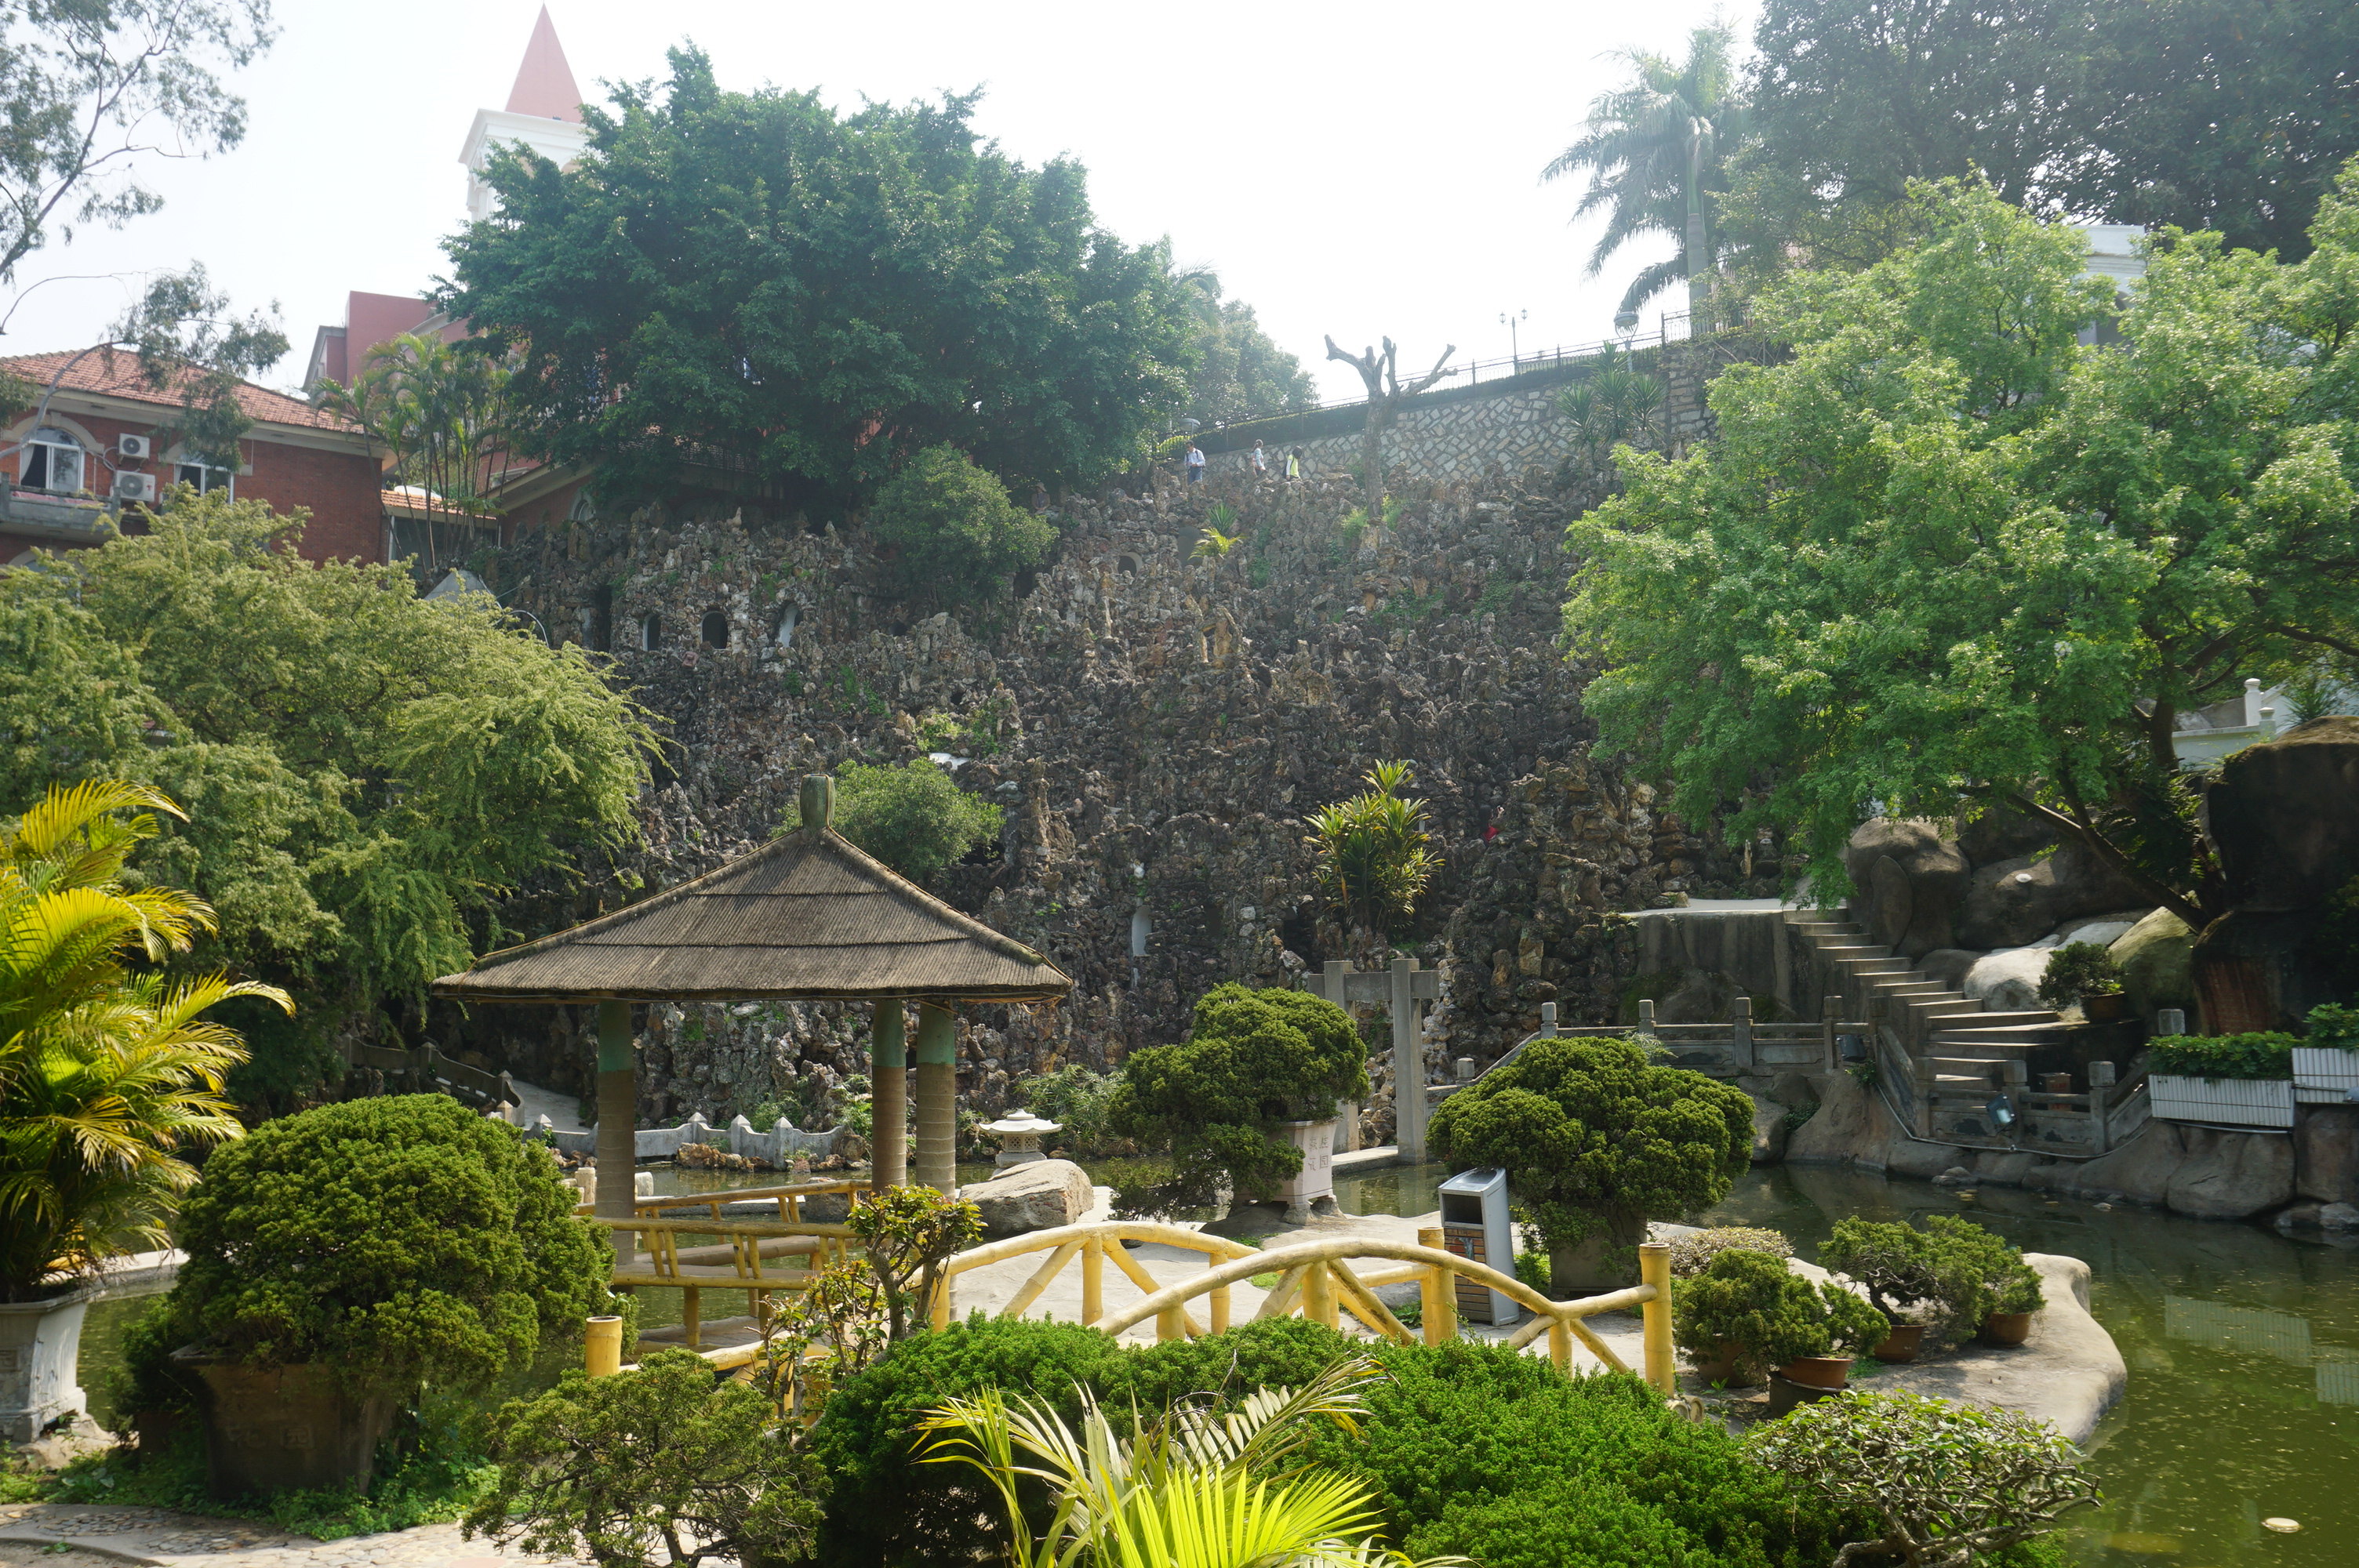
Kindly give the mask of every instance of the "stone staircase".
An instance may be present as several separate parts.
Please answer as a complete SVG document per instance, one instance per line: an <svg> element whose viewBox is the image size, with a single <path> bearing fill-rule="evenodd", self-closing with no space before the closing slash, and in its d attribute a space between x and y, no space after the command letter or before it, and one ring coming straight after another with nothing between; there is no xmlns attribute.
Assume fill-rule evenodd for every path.
<svg viewBox="0 0 2359 1568"><path fill-rule="evenodd" d="M1919 971L1861 926L1828 911L1796 912L1788 921L1814 947L1825 973L1840 984L1849 1012L1877 1023L1886 1044L1898 1049L1911 1063L1913 1082L1901 1092L1920 1097L1929 1086L1935 1102L1970 1100L1978 1104L2027 1078L2028 1055L2066 1021L2050 1010L1994 1011Z"/></svg>

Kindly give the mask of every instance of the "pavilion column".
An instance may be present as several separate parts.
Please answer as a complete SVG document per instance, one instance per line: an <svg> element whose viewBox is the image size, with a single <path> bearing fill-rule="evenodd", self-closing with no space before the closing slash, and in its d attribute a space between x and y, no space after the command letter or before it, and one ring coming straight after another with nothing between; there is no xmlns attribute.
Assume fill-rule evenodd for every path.
<svg viewBox="0 0 2359 1568"><path fill-rule="evenodd" d="M874 1004L872 1070L872 1170L874 1185L878 1189L907 1184L907 1074L908 1054L904 1005L900 998L880 1000Z"/></svg>
<svg viewBox="0 0 2359 1568"><path fill-rule="evenodd" d="M921 1005L916 1046L917 1081L915 1182L952 1196L956 1187L956 1024L951 1010L930 1002Z"/></svg>
<svg viewBox="0 0 2359 1568"><path fill-rule="evenodd" d="M602 1217L630 1218L634 1211L636 1150L636 1066L628 1002L603 1000L598 1006L597 1112L595 1160L598 1176L595 1212ZM633 1243L630 1231L616 1230L611 1238L618 1258L626 1258Z"/></svg>

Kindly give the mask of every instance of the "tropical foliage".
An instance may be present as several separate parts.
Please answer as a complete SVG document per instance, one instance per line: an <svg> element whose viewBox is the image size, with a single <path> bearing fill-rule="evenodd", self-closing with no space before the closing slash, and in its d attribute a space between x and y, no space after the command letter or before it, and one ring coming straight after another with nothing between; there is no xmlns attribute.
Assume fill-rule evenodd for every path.
<svg viewBox="0 0 2359 1568"><path fill-rule="evenodd" d="M1305 823L1311 830L1307 841L1316 853L1321 884L1331 909L1357 931L1385 935L1405 925L1440 861L1429 844L1423 800L1400 795L1411 780L1411 765L1403 762L1380 762L1363 776L1369 787L1359 795L1318 809Z"/></svg>
<svg viewBox="0 0 2359 1568"><path fill-rule="evenodd" d="M973 95L905 106L874 103L842 117L815 92L722 91L703 53L675 49L668 83L616 87L609 107L586 106L589 148L565 170L522 151L495 156L486 173L502 210L451 242L454 281L441 301L513 360L513 402L529 411L517 438L533 455L599 468L602 491L631 498L670 492L693 465L719 459L786 494L839 501L864 496L918 450L949 443L997 474L1055 485L1087 481L1132 459L1180 398L1192 341L1184 292L1161 245L1128 246L1095 222L1080 166L1062 159L1029 168L975 135Z"/></svg>
<svg viewBox="0 0 2359 1568"><path fill-rule="evenodd" d="M1645 303L1680 280L1688 280L1690 309L1701 311L1714 260L1713 194L1724 188L1723 163L1745 124L1742 92L1734 68L1734 38L1727 27L1715 22L1691 32L1686 55L1679 60L1640 50L1623 50L1628 79L1593 100L1580 136L1542 170L1543 180L1589 173L1589 183L1575 211L1575 220L1603 210L1607 222L1588 259L1587 273L1593 277L1625 244L1647 235L1668 235L1681 242L1678 254L1644 267L1625 290L1617 315L1633 321Z"/></svg>
<svg viewBox="0 0 2359 1568"><path fill-rule="evenodd" d="M1608 465L1614 448L1625 443L1639 444L1655 432L1664 396L1663 383L1656 376L1634 366L1628 355L1616 352L1609 344L1593 373L1561 392L1557 404L1578 451L1593 468Z"/></svg>
<svg viewBox="0 0 2359 1568"><path fill-rule="evenodd" d="M2016 1411L1967 1406L1897 1390L1886 1394L1854 1391L1799 1408L1782 1420L1762 1423L1744 1440L1747 1455L1835 1509L1876 1520L1881 1528L1844 1546L1834 1561L1897 1560L1911 1568L1962 1568L2049 1531L2066 1513L2098 1503L2099 1490L2072 1444L2046 1422Z"/></svg>
<svg viewBox="0 0 2359 1568"><path fill-rule="evenodd" d="M848 762L838 769L833 829L842 837L911 881L930 883L968 853L998 838L1005 809L959 789L948 772L921 757L896 766ZM775 830L779 836L800 827L799 807L794 822Z"/></svg>
<svg viewBox="0 0 2359 1568"><path fill-rule="evenodd" d="M350 385L325 379L315 395L322 406L351 420L388 450L393 476L422 492L420 503L429 523L439 514L461 516L489 509L485 497L492 483L494 463L508 446L506 369L476 342L451 343L432 334L405 333L372 347ZM430 526L426 532L429 568L446 564L434 556L435 537Z"/></svg>
<svg viewBox="0 0 2359 1568"><path fill-rule="evenodd" d="M1920 192L1925 239L1859 274L1800 274L1756 300L1755 321L1792 354L1778 365L1735 365L1712 384L1716 440L1680 460L1635 452L1622 461L1625 490L1573 526L1582 566L1565 621L1573 647L1605 666L1583 697L1605 734L1676 782L1675 809L1698 817L1739 798L1731 834L1798 825L1821 892L1846 886L1841 851L1872 800L1891 815L1944 818L2010 806L2082 842L2199 930L2218 911L2221 884L2171 742L2177 714L2231 694L2245 676L2304 665L2321 650L2359 644L2359 395L2350 357L2359 340L2359 169L2320 212L2312 255L2292 267L2191 234L2158 246L2133 301L2116 316L2111 284L2082 276L2083 242L1972 186ZM2097 322L2120 341L2084 349L2076 337Z"/></svg>
<svg viewBox="0 0 2359 1568"><path fill-rule="evenodd" d="M231 1141L244 1130L222 1094L224 1076L245 1054L236 1033L201 1016L223 1000L246 996L292 1008L277 988L218 975L172 979L158 968L134 969L125 960L168 961L215 924L212 908L190 893L131 877L125 864L133 848L157 835L156 812L180 817L179 808L154 788L114 780L52 787L0 837L0 1300L23 1301L41 1293L52 1271L72 1277L136 1245L167 1246L166 1224L197 1174L179 1152Z"/></svg>
<svg viewBox="0 0 2359 1568"><path fill-rule="evenodd" d="M571 894L582 872L637 833L633 806L653 741L643 709L606 683L595 660L576 647L551 649L510 626L485 597L423 603L400 568L306 561L283 544L303 520L218 494L186 498L132 535L36 569L0 570L0 810L25 809L53 781L119 776L151 783L190 807L190 821L169 823L146 851L149 877L189 888L217 912L218 930L198 935L193 960L284 986L303 1003L297 1024L264 1021L252 1001L231 1003L256 1056L232 1085L240 1098L286 1102L341 1069L327 1041L346 1020L407 1013L431 978L466 967L477 946L497 945L496 901L524 885Z"/></svg>
<svg viewBox="0 0 2359 1568"><path fill-rule="evenodd" d="M1277 1182L1300 1171L1301 1152L1274 1137L1287 1121L1331 1119L1339 1101L1362 1099L1369 1093L1364 1045L1343 1008L1310 992L1280 988L1255 989L1233 982L1213 989L1197 1002L1189 1036L1179 1044L1136 1051L1128 1059L1106 1116L1112 1130L1151 1150L1169 1152L1169 1166L1153 1172L1144 1186L1118 1189L1116 1203L1129 1212L1168 1212L1208 1206L1224 1187L1240 1202L1268 1197Z"/></svg>
<svg viewBox="0 0 2359 1568"><path fill-rule="evenodd" d="M353 1388L408 1395L425 1383L479 1390L547 1344L578 1336L590 1314L609 1309L605 1281L614 1260L607 1237L573 1217L578 1195L544 1147L440 1094L344 1101L269 1121L208 1160L207 1178L185 1204L179 1237L189 1257L170 1299L185 1334L246 1365L322 1364Z"/></svg>

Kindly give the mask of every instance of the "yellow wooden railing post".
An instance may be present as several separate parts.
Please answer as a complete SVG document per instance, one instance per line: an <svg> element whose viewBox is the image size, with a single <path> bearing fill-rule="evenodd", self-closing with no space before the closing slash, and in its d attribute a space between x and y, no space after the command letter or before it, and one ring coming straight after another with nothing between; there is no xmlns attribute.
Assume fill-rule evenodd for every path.
<svg viewBox="0 0 2359 1568"><path fill-rule="evenodd" d="M1447 1271L1437 1266L1429 1268L1419 1281L1421 1303L1421 1332L1424 1344L1434 1346L1455 1339L1458 1332L1453 1283ZM1438 1227L1425 1227L1418 1232L1418 1245L1439 1250L1443 1249L1444 1233Z"/></svg>
<svg viewBox="0 0 2359 1568"><path fill-rule="evenodd" d="M1305 1272L1302 1293L1304 1317L1332 1328L1338 1326L1338 1313L1333 1284L1325 1260L1311 1262Z"/></svg>
<svg viewBox="0 0 2359 1568"><path fill-rule="evenodd" d="M594 1316L588 1319L585 1333L585 1370L589 1376L594 1378L616 1375L620 1371L623 1320L617 1316Z"/></svg>
<svg viewBox="0 0 2359 1568"><path fill-rule="evenodd" d="M1231 1303L1230 1287L1221 1286L1211 1291L1211 1333L1217 1334L1225 1333L1230 1325Z"/></svg>
<svg viewBox="0 0 2359 1568"><path fill-rule="evenodd" d="M1550 1323L1548 1330L1550 1359L1560 1373L1570 1375L1572 1335L1564 1321L1558 1320Z"/></svg>
<svg viewBox="0 0 2359 1568"><path fill-rule="evenodd" d="M1094 1325L1103 1314L1103 1272L1104 1265L1103 1242L1093 1235L1085 1244L1081 1259L1082 1269L1082 1321Z"/></svg>
<svg viewBox="0 0 2359 1568"><path fill-rule="evenodd" d="M1642 1307L1645 1379L1661 1394L1669 1396L1677 1394L1677 1376L1673 1345L1670 1254L1669 1244L1650 1241L1639 1245L1641 1281L1657 1292Z"/></svg>

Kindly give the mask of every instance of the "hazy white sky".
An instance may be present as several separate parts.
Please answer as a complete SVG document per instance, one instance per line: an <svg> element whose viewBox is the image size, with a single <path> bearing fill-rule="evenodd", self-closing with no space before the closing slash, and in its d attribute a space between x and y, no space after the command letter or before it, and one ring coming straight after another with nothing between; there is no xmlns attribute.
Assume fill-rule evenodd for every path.
<svg viewBox="0 0 2359 1568"><path fill-rule="evenodd" d="M724 86L816 88L839 106L983 86L979 128L1027 162L1067 152L1085 164L1100 220L1132 241L1169 233L1181 261L1209 263L1335 398L1358 395L1354 373L1321 361L1322 333L1354 350L1389 332L1420 369L1449 341L1463 359L1508 353L1502 312L1524 311L1523 349L1602 338L1626 278L1658 252L1629 247L1596 279L1582 276L1593 227L1568 225L1578 187L1537 180L1630 46L1678 53L1690 27L1720 12L1749 27L1749 9L1700 0L1468 5L1322 3L1170 7L1026 0L832 5L551 0L553 20L585 95L603 99L599 82L661 75L666 47L690 38L710 51ZM294 350L269 380L297 382L316 325L342 321L346 291L418 292L443 267L439 241L463 218L464 173L456 160L476 108L503 106L541 0L413 0L397 8L335 0L279 0L280 41L236 82L251 106L247 140L225 157L151 167L168 207L120 232L88 232L27 259L18 287L64 274L134 276L47 284L16 309L0 354L92 343L146 271L201 260L243 305L278 301Z"/></svg>

